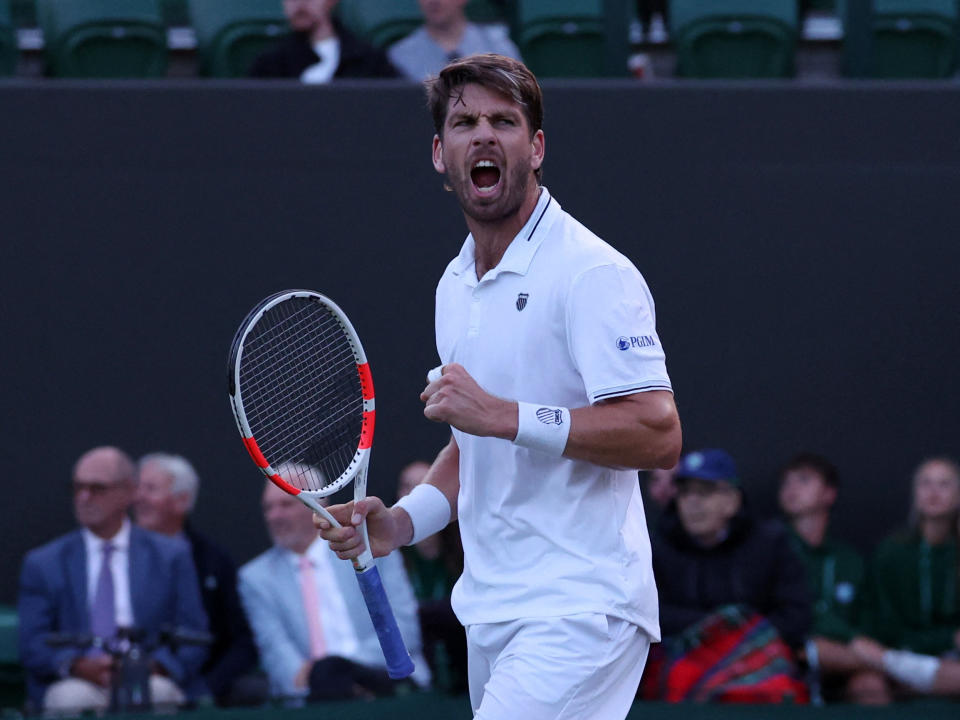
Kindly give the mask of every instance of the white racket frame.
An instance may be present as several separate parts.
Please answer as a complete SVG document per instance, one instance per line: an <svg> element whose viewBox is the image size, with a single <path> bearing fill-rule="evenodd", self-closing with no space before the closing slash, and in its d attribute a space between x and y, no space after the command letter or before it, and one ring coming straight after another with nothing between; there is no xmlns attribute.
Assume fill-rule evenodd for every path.
<svg viewBox="0 0 960 720"><path fill-rule="evenodd" d="M251 444L259 450L243 408L239 371L246 337L264 314L274 307L293 298L306 298L320 302L328 308L341 326L348 340L358 368L368 363L365 353L354 327L340 307L328 297L314 291L300 289L282 292L271 298L255 313L248 317L242 334L238 342L232 370L234 391L231 400L237 426L252 457ZM267 462L263 465L254 457L255 462L267 479L300 501L336 528L343 526L320 504L319 500L336 492L352 481L354 485L354 503L366 498L367 476L372 447L359 448L343 473L321 490L302 490L285 479ZM359 527L366 550L352 562L357 572L362 572L374 564L365 518ZM363 413L375 413L375 398L371 397L363 400ZM373 427L369 438L372 445Z"/></svg>

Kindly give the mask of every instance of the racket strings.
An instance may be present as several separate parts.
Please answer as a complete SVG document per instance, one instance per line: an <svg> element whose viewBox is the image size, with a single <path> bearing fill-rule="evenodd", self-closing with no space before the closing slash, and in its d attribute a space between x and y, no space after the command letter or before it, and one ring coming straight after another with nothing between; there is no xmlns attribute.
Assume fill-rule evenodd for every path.
<svg viewBox="0 0 960 720"><path fill-rule="evenodd" d="M362 423L363 402L356 360L349 337L337 318L320 303L304 298L293 298L264 313L246 339L239 372L241 391L249 425L263 453L275 468L284 466L291 476L283 478L301 490L321 490L338 479L350 465L357 451Z"/></svg>

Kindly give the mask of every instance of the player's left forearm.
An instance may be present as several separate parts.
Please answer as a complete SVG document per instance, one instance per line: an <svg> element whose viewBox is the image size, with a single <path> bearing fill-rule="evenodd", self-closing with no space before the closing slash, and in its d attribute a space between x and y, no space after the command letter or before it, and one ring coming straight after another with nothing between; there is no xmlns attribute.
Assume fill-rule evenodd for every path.
<svg viewBox="0 0 960 720"><path fill-rule="evenodd" d="M571 429L563 455L569 458L582 460L609 467L642 469L671 468L678 462L682 439L681 426L672 393L665 391L651 391L612 399L594 405L571 410Z"/></svg>

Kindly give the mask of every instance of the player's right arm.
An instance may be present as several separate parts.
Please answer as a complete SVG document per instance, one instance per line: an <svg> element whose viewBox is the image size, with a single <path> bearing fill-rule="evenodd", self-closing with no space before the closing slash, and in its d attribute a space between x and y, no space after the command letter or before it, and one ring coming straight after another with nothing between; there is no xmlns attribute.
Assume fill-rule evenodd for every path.
<svg viewBox="0 0 960 720"><path fill-rule="evenodd" d="M314 519L323 539L327 541L341 559L352 559L357 557L365 550L361 535L357 528L365 517L373 556L382 557L402 546L410 543L414 532L411 518L403 508L395 506L387 508L379 497L370 496L358 502L332 506L327 509L344 527L335 528L318 516ZM457 519L457 499L460 485L459 476L459 448L453 436L439 453L422 482L433 485L441 491L450 505L450 521Z"/></svg>

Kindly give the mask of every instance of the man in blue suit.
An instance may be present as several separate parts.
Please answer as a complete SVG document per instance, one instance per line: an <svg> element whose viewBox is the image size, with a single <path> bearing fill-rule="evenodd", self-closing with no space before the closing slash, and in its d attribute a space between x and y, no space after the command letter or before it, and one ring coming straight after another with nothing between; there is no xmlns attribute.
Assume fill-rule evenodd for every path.
<svg viewBox="0 0 960 720"><path fill-rule="evenodd" d="M73 509L80 528L28 553L22 567L18 602L20 653L27 675L29 700L38 709L54 714L107 708L114 659L101 649L53 648L46 642L51 633L90 634L108 643L115 639L118 629L128 627L143 630L149 640L166 627L203 633L207 626L193 565L187 544L134 527L126 516L135 494L134 464L126 454L114 447L98 447L82 455L73 470ZM197 674L207 651L201 647L186 645L175 649L161 646L151 653L150 691L155 705L176 705L200 691Z"/></svg>
<svg viewBox="0 0 960 720"><path fill-rule="evenodd" d="M262 666L269 675L272 694L277 697L318 699L378 694L390 686L385 674L385 662L350 562L339 560L324 541L318 538L310 509L268 481L262 496L263 513L274 546L240 568L239 590L260 652ZM420 686L429 684L429 670L423 656L416 601L398 553L376 561L402 636L417 668L412 679Z"/></svg>

